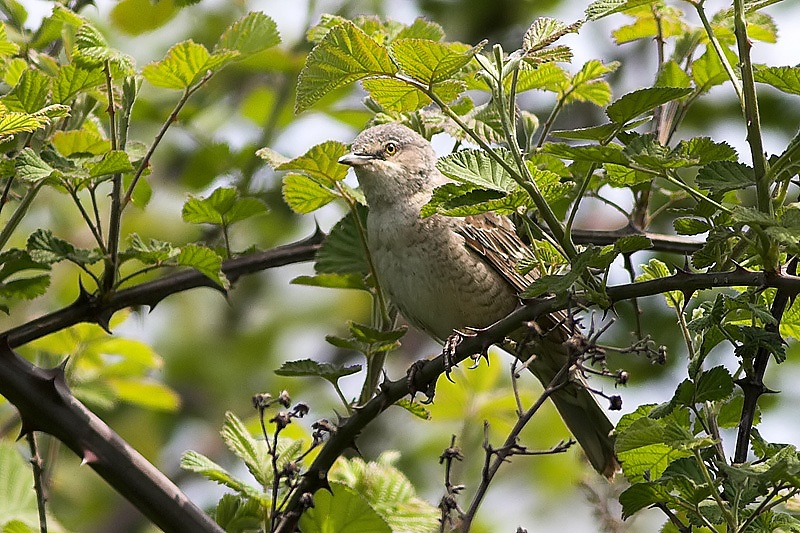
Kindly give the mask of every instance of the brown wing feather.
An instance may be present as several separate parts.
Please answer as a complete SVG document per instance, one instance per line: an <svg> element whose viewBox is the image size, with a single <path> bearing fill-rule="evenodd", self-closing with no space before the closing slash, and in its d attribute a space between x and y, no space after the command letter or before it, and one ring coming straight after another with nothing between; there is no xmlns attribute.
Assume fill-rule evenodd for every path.
<svg viewBox="0 0 800 533"><path fill-rule="evenodd" d="M462 224L457 227L456 231L464 237L468 246L482 257L494 268L520 293L524 290L535 280L535 274L531 273L522 276L515 267L520 260L531 257L531 252L515 232L513 225L508 218L499 216L493 213L486 213L479 215L465 217L466 224Z"/></svg>

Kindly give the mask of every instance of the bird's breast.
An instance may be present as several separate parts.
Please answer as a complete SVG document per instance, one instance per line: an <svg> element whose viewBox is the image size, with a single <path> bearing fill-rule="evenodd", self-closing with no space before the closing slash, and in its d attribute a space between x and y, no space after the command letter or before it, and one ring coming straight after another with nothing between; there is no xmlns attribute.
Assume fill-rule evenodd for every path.
<svg viewBox="0 0 800 533"><path fill-rule="evenodd" d="M368 222L369 245L380 284L394 303L411 323L441 340L446 339L456 328L488 326L510 313L519 303L512 287L487 263L465 246L463 237L452 230L456 224L463 223L463 219L436 216L420 219L417 210L370 210Z"/></svg>

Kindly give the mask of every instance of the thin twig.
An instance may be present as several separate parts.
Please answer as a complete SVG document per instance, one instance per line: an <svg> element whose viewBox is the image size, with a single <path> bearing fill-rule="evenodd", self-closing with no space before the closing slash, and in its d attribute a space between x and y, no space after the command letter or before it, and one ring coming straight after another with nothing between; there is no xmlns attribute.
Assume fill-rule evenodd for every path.
<svg viewBox="0 0 800 533"><path fill-rule="evenodd" d="M31 456L30 461L33 473L34 488L37 498L37 505L40 527L40 533L47 533L46 500L47 500L42 479L43 479L43 463L38 451L37 441L35 432L30 432L26 434Z"/></svg>

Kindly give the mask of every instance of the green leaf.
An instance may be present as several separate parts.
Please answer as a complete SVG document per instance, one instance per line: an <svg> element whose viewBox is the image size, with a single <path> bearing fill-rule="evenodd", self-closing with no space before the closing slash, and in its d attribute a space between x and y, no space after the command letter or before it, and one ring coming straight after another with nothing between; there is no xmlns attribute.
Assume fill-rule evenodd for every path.
<svg viewBox="0 0 800 533"><path fill-rule="evenodd" d="M483 150L475 149L466 149L449 154L437 160L437 167L444 175L459 182L468 183L500 192L513 192L518 186L509 173L493 158ZM512 169L515 165L510 152L504 149L498 149L494 152L499 155Z"/></svg>
<svg viewBox="0 0 800 533"><path fill-rule="evenodd" d="M615 13L623 12L630 9L644 5L650 5L653 0L595 0L585 10L586 17L590 20L597 20Z"/></svg>
<svg viewBox="0 0 800 533"><path fill-rule="evenodd" d="M593 163L611 163L619 165L625 165L629 162L622 151L622 147L615 144L611 144L603 146L597 145L582 145L574 146L562 143L547 143L542 147L542 151L560 158L578 161L583 161Z"/></svg>
<svg viewBox="0 0 800 533"><path fill-rule="evenodd" d="M121 0L111 9L110 18L116 27L131 35L139 35L154 30L163 26L177 14L178 10L173 0L163 0L156 2L150 2L150 0Z"/></svg>
<svg viewBox="0 0 800 533"><path fill-rule="evenodd" d="M599 141L607 139L611 135L617 132L619 127L617 124L609 123L600 125L569 130L556 130L551 132L551 136L558 138L577 140L594 140Z"/></svg>
<svg viewBox="0 0 800 533"><path fill-rule="evenodd" d="M239 198L239 192L234 188L218 187L207 198L190 197L184 205L182 211L182 216L184 221L195 224L207 223L227 226L241 220L266 213L266 207L260 200L251 197L245 198Z"/></svg>
<svg viewBox="0 0 800 533"><path fill-rule="evenodd" d="M220 38L214 50L223 49L234 50L245 56L255 54L280 43L280 37L275 21L262 12L251 12L238 20L225 31Z"/></svg>
<svg viewBox="0 0 800 533"><path fill-rule="evenodd" d="M332 482L330 491L318 491L314 497L314 506L302 514L299 524L300 529L305 533L323 533L327 532L346 533L391 533L391 529L384 519L382 519L368 503L352 489L339 482Z"/></svg>
<svg viewBox="0 0 800 533"><path fill-rule="evenodd" d="M15 167L19 178L32 183L38 182L49 177L56 171L36 154L31 148L24 148L17 158Z"/></svg>
<svg viewBox="0 0 800 533"><path fill-rule="evenodd" d="M475 215L491 211L506 215L516 212L519 207L533 207L533 203L525 190L519 189L511 193L504 193L494 190L477 187L471 184L464 184L448 183L435 189L431 199L420 211L420 216L424 218L436 214L460 217Z"/></svg>
<svg viewBox="0 0 800 533"><path fill-rule="evenodd" d="M653 244L649 238L643 235L632 235L628 236L622 237L615 242L614 246L619 252L624 254L652 248Z"/></svg>
<svg viewBox="0 0 800 533"><path fill-rule="evenodd" d="M347 147L342 143L335 141L326 141L311 148L304 154L289 161L283 162L273 168L282 171L288 171L292 170L301 172L313 178L326 187L330 187L336 182L344 179L349 168L337 161L347 153Z"/></svg>
<svg viewBox="0 0 800 533"><path fill-rule="evenodd" d="M696 180L698 187L708 190L715 193L719 193L746 188L755 185L755 176L752 168L742 163L731 161L713 161L700 169L699 168Z"/></svg>
<svg viewBox="0 0 800 533"><path fill-rule="evenodd" d="M698 218L686 217L680 217L673 220L673 227L679 235L696 235L704 233L711 229L711 225L707 222Z"/></svg>
<svg viewBox="0 0 800 533"><path fill-rule="evenodd" d="M79 27L75 37L75 45L73 53L73 61L77 66L91 70L97 67L101 67L106 60L122 71L125 76L133 73L134 63L133 59L129 56L109 47L108 43L100 32L90 24L86 23Z"/></svg>
<svg viewBox="0 0 800 533"><path fill-rule="evenodd" d="M126 152L117 150L106 152L101 159L95 163L87 163L83 166L89 171L89 176L92 178L114 174L119 174L133 171L134 169L130 161Z"/></svg>
<svg viewBox="0 0 800 533"><path fill-rule="evenodd" d="M0 486L0 514L3 523L16 520L39 530L36 492L32 490L33 482L30 465L26 462L14 443L8 440L3 440L0 444L0 472L3 472L3 482Z"/></svg>
<svg viewBox="0 0 800 533"><path fill-rule="evenodd" d="M387 111L394 111L398 112L411 111L415 111L431 103L431 99L416 87L410 83L401 79L389 78L370 78L362 81L363 87L376 102Z"/></svg>
<svg viewBox="0 0 800 533"><path fill-rule="evenodd" d="M393 465L401 458L397 452L388 451L382 453L376 461L367 462L359 458L338 461L329 473L330 481L345 483L367 501L377 514L387 522L392 531L402 531L412 533L428 533L439 528L438 522L441 512L436 508L416 496L414 487L401 471Z"/></svg>
<svg viewBox="0 0 800 533"><path fill-rule="evenodd" d="M352 211L344 216L330 231L317 254L314 267L317 274L357 274L363 276L367 275L370 271L363 244L362 233L366 227L367 209L359 205L357 210L358 222L357 226Z"/></svg>
<svg viewBox="0 0 800 533"><path fill-rule="evenodd" d="M136 259L145 264L161 264L174 258L180 253L180 249L173 247L171 243L152 239L145 243L138 234L134 233L128 236L129 249L124 252L124 256Z"/></svg>
<svg viewBox="0 0 800 533"><path fill-rule="evenodd" d="M412 24L402 28L396 36L396 39L410 38L425 39L433 41L438 41L444 38L445 33L442 27L438 24L421 17L417 17Z"/></svg>
<svg viewBox="0 0 800 533"><path fill-rule="evenodd" d="M364 276L360 274L340 274L328 273L326 274L317 274L313 276L298 276L291 280L292 284L308 286L343 289L352 289L369 290L364 280Z"/></svg>
<svg viewBox="0 0 800 533"><path fill-rule="evenodd" d="M693 165L705 165L714 161L737 161L738 157L736 150L725 142L716 143L711 139L707 137L696 137L688 140L682 140L673 151L672 154L688 160Z"/></svg>
<svg viewBox="0 0 800 533"><path fill-rule="evenodd" d="M702 373L696 383L695 402L700 403L707 401L714 401L723 400L729 397L733 392L733 379L727 369L721 366L718 366Z"/></svg>
<svg viewBox="0 0 800 533"><path fill-rule="evenodd" d="M312 178L301 174L287 174L282 181L282 196L285 203L295 212L301 214L311 213L338 198L338 195Z"/></svg>
<svg viewBox="0 0 800 533"><path fill-rule="evenodd" d="M675 498L671 496L669 488L662 483L654 482L645 482L643 483L635 483L622 492L619 496L619 501L622 507L622 519L625 520L631 517L637 512L656 504L667 505Z"/></svg>
<svg viewBox="0 0 800 533"><path fill-rule="evenodd" d="M649 263L641 266L643 273L636 278L636 282L647 281L671 276L672 274L666 265L661 261L657 259L650 259ZM668 305L679 310L683 308L684 300L684 294L680 291L670 291L664 293Z"/></svg>
<svg viewBox="0 0 800 533"><path fill-rule="evenodd" d="M6 57L16 55L19 51L19 46L16 44L8 40L6 29L4 24L0 24L0 57Z"/></svg>
<svg viewBox="0 0 800 533"><path fill-rule="evenodd" d="M563 68L553 63L546 63L538 65L534 68L522 62L518 71L517 92L519 93L533 89L544 90L557 93L563 92L569 85L569 76Z"/></svg>
<svg viewBox="0 0 800 533"><path fill-rule="evenodd" d="M306 63L298 78L297 93L295 111L298 113L308 108L325 95L337 88L369 76L392 76L398 71L387 50L354 24L348 21L332 28L312 50L306 59Z"/></svg>
<svg viewBox="0 0 800 533"><path fill-rule="evenodd" d="M606 108L606 114L612 122L619 124L624 124L631 120L636 118L645 113L671 101L679 99L692 93L692 89L675 87L652 87L635 91L627 94L618 99Z"/></svg>
<svg viewBox="0 0 800 533"><path fill-rule="evenodd" d="M657 77L656 86L661 87L671 87L690 88L692 80L680 65L675 60L671 59L663 63Z"/></svg>
<svg viewBox="0 0 800 533"><path fill-rule="evenodd" d="M190 244L182 247L177 259L179 265L194 268L206 276L222 288L226 290L229 286L229 282L221 270L222 262L222 257L212 250L206 247L194 244Z"/></svg>
<svg viewBox="0 0 800 533"><path fill-rule="evenodd" d="M53 101L57 103L69 104L72 99L80 93L104 84L106 80L104 74L100 68L86 69L70 64L61 67L57 77L53 83L52 89Z"/></svg>
<svg viewBox="0 0 800 533"><path fill-rule="evenodd" d="M565 103L569 103L577 101L587 101L596 105L601 106L607 105L611 100L611 90L609 84L600 78L605 75L616 70L619 66L619 62L612 62L605 64L598 60L590 60L584 64L580 70L572 77L570 90L565 96Z"/></svg>
<svg viewBox="0 0 800 533"><path fill-rule="evenodd" d="M270 504L270 498L265 494L228 473L224 468L201 454L193 451L186 451L182 457L180 465L182 469L201 474L205 478L225 486L235 491L259 502L261 506L268 507Z"/></svg>
<svg viewBox="0 0 800 533"><path fill-rule="evenodd" d="M167 412L174 412L179 409L181 402L180 396L166 385L152 380L114 379L107 382L119 400L142 408Z"/></svg>
<svg viewBox="0 0 800 533"><path fill-rule="evenodd" d="M218 71L239 55L237 51L223 50L212 55L203 45L187 40L173 46L163 60L148 64L142 71L142 75L154 86L171 89L186 90L202 80L209 72L213 73Z"/></svg>
<svg viewBox="0 0 800 533"><path fill-rule="evenodd" d="M552 44L567 33L573 32L577 32L577 27L569 27L559 20L547 17L538 17L531 25L523 36L522 45L522 50L527 54L540 50Z"/></svg>
<svg viewBox="0 0 800 533"><path fill-rule="evenodd" d="M224 494L217 504L217 506L213 514L215 522L227 532L241 532L258 530L267 518L265 508L262 507L257 500L242 497L231 494Z"/></svg>
<svg viewBox="0 0 800 533"><path fill-rule="evenodd" d="M457 43L444 43L422 39L396 39L389 46L389 54L396 64L402 69L403 73L427 85L446 80L450 78L471 61L474 56L483 47L483 43L471 48L465 45Z"/></svg>
<svg viewBox="0 0 800 533"><path fill-rule="evenodd" d="M40 229L30 235L27 244L27 249L32 259L36 262L49 265L63 260L67 260L80 265L92 264L102 259L102 255L97 251L81 249L77 249L70 243L54 236L50 230Z"/></svg>
<svg viewBox="0 0 800 533"><path fill-rule="evenodd" d="M96 129L87 127L80 130L60 131L55 132L52 141L53 144L60 154L66 157L77 155L101 155L110 151L110 142L102 137Z"/></svg>
<svg viewBox="0 0 800 533"><path fill-rule="evenodd" d="M332 383L336 383L341 378L361 371L361 365L344 365L333 363L322 363L309 359L293 361L284 362L280 368L274 371L278 376L303 377L313 376L320 377Z"/></svg>
<svg viewBox="0 0 800 533"><path fill-rule="evenodd" d="M227 447L240 459L244 462L249 471L260 485L268 486L274 477L269 452L264 440L255 440L242 421L232 412L227 411L221 432L220 432Z"/></svg>
<svg viewBox="0 0 800 533"><path fill-rule="evenodd" d="M783 92L791 94L800 95L800 68L796 67L782 66L784 67L760 67L755 70L754 75L754 81L768 84L777 89Z"/></svg>
<svg viewBox="0 0 800 533"><path fill-rule="evenodd" d="M51 79L41 71L29 69L25 71L19 81L3 99L3 103L11 112L35 113L42 109L47 103Z"/></svg>
<svg viewBox="0 0 800 533"><path fill-rule="evenodd" d="M13 135L23 132L32 132L47 124L49 121L45 116L31 115L26 113L8 112L6 108L0 102L0 140L4 137Z"/></svg>
<svg viewBox="0 0 800 533"><path fill-rule="evenodd" d="M394 404L409 412L415 416L423 420L431 420L432 416L429 410L425 408L422 404L415 402L408 398L402 398Z"/></svg>
<svg viewBox="0 0 800 533"><path fill-rule="evenodd" d="M568 291L577 282L594 260L598 257L600 250L593 247L589 247L581 252L573 259L570 271L563 275L547 275L539 277L526 289L520 295L521 298L535 298L544 294L560 294Z"/></svg>
<svg viewBox="0 0 800 533"><path fill-rule="evenodd" d="M697 89L701 93L706 92L714 86L724 83L729 79L727 74L716 52L709 46L705 53L693 62L691 68L691 75ZM726 57L730 63L734 65L738 63L738 59L734 53L727 49L724 49Z"/></svg>
<svg viewBox="0 0 800 533"><path fill-rule="evenodd" d="M691 452L676 449L666 443L665 427L662 422L645 417L635 420L623 431L619 431L615 443L615 449L622 465L624 474L629 481L636 483L645 482L649 479L658 479L667 467L677 459L690 456Z"/></svg>

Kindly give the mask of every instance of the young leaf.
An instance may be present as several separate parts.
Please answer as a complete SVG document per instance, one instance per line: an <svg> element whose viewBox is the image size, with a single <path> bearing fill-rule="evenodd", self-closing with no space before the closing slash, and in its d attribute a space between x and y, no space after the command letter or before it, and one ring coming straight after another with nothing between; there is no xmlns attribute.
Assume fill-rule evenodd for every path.
<svg viewBox="0 0 800 533"><path fill-rule="evenodd" d="M784 66L785 67L762 67L757 69L754 73L754 77L755 81L768 84L777 89L783 92L791 94L800 95L800 68Z"/></svg>
<svg viewBox="0 0 800 533"><path fill-rule="evenodd" d="M87 250L83 249L77 249L70 243L54 236L50 230L40 229L30 235L27 244L27 249L30 256L36 262L49 265L63 260L67 260L82 265L91 264L98 261L102 258L98 251Z"/></svg>
<svg viewBox="0 0 800 533"><path fill-rule="evenodd" d="M652 4L652 0L595 0L585 10L586 17L590 20L597 20L613 14L629 10L639 6Z"/></svg>
<svg viewBox="0 0 800 533"><path fill-rule="evenodd" d="M32 132L47 124L49 121L45 116L31 115L26 113L8 112L6 108L0 102L0 140L22 132Z"/></svg>
<svg viewBox="0 0 800 533"><path fill-rule="evenodd" d="M743 189L755 185L755 176L752 168L742 163L724 160L726 161L713 161L699 169L696 180L698 187L717 193Z"/></svg>
<svg viewBox="0 0 800 533"><path fill-rule="evenodd" d="M52 90L53 100L55 103L68 104L77 95L82 92L104 84L106 80L103 72L101 68L85 69L72 64L61 66L57 77L53 83Z"/></svg>
<svg viewBox="0 0 800 533"><path fill-rule="evenodd" d="M347 147L342 143L335 141L326 141L309 149L306 153L289 161L283 162L275 166L275 170L285 171L292 170L301 172L316 180L321 184L327 187L332 186L334 182L344 179L348 170L347 166L339 163L338 160L347 153Z"/></svg>
<svg viewBox="0 0 800 533"><path fill-rule="evenodd" d="M187 40L173 46L168 52L165 58L160 61L151 63L143 68L142 74L149 82L155 86L169 89L186 90L197 83L210 72L218 71L239 55L237 51L224 50L211 54L203 45Z"/></svg>
<svg viewBox="0 0 800 533"><path fill-rule="evenodd" d="M387 111L406 112L411 111L415 111L431 103L431 99L416 87L405 80L392 78L372 78L363 80L362 86L377 103Z"/></svg>
<svg viewBox="0 0 800 533"><path fill-rule="evenodd" d="M237 51L243 56L255 54L280 43L280 37L275 21L262 12L250 12L230 26L221 36L215 48L215 52L224 49Z"/></svg>
<svg viewBox="0 0 800 533"><path fill-rule="evenodd" d="M375 511L365 500L352 489L339 482L332 482L330 491L318 491L314 498L314 506L303 513L300 519L299 526L302 531L312 533L319 533L333 531L340 533L391 533L392 529Z"/></svg>
<svg viewBox="0 0 800 533"><path fill-rule="evenodd" d="M325 274L317 274L313 276L298 276L290 280L292 284L318 287L342 289L349 289L370 290L366 284L363 275L359 274L339 274L327 273Z"/></svg>
<svg viewBox="0 0 800 533"><path fill-rule="evenodd" d="M234 188L218 187L207 198L190 197L184 205L182 211L182 216L184 221L195 224L207 223L221 225L229 225L233 223L253 216L262 214L266 212L266 207L260 200L250 197L240 199L238 191Z"/></svg>
<svg viewBox="0 0 800 533"><path fill-rule="evenodd" d="M312 178L301 174L287 174L282 181L282 196L285 203L295 212L301 214L305 214L310 213L324 206L339 197L338 195Z"/></svg>
<svg viewBox="0 0 800 533"><path fill-rule="evenodd" d="M295 377L304 377L313 376L320 377L332 383L336 383L340 378L357 373L362 369L361 365L351 365L345 366L333 363L322 363L309 359L293 361L284 362L280 368L274 371L276 375Z"/></svg>
<svg viewBox="0 0 800 533"><path fill-rule="evenodd" d="M100 32L90 24L84 23L79 27L75 37L75 45L73 53L73 61L77 66L91 70L102 66L106 60L119 69L125 75L133 74L134 60L129 56L109 47L108 43Z"/></svg>
<svg viewBox="0 0 800 533"><path fill-rule="evenodd" d="M34 113L39 111L46 105L50 88L50 78L39 70L34 70L30 69L25 71L19 81L3 99L3 103L11 112Z"/></svg>
<svg viewBox="0 0 800 533"><path fill-rule="evenodd" d="M101 155L110 151L110 141L103 138L97 130L89 127L85 127L79 130L63 131L56 131L52 139L52 143L61 155L67 157L76 155L80 156L85 155Z"/></svg>
<svg viewBox="0 0 800 533"><path fill-rule="evenodd" d="M273 478L273 473L270 458L266 444L263 440L255 440L239 418L231 412L227 410L221 433L223 439L230 450L243 461L258 483L266 487Z"/></svg>
<svg viewBox="0 0 800 533"><path fill-rule="evenodd" d="M703 372L697 380L694 402L699 403L707 401L714 401L723 400L729 397L733 392L733 379L727 369L721 366L717 366L707 371Z"/></svg>
<svg viewBox="0 0 800 533"><path fill-rule="evenodd" d="M652 87L635 91L622 96L606 108L606 114L613 123L620 124L624 124L655 108L671 101L679 99L690 94L693 89L674 87Z"/></svg>
<svg viewBox="0 0 800 533"><path fill-rule="evenodd" d="M547 143L542 147L542 151L560 158L578 161L583 161L593 163L611 163L619 165L626 165L628 161L627 157L623 154L622 147L615 144L611 144L603 146L599 145L582 145L574 146L562 143Z"/></svg>
<svg viewBox="0 0 800 533"><path fill-rule="evenodd" d="M483 43L471 48L465 45L457 43L444 43L421 39L396 39L389 46L389 53L392 58L405 74L427 85L446 80L450 78L471 61L475 54L483 47Z"/></svg>
<svg viewBox="0 0 800 533"><path fill-rule="evenodd" d="M332 28L312 50L298 79L295 111L298 113L308 108L325 95L337 88L369 76L392 76L398 71L387 50L354 24L348 21Z"/></svg>
<svg viewBox="0 0 800 533"><path fill-rule="evenodd" d="M114 174L129 172L134 170L126 152L117 150L106 152L98 162L87 162L84 166L89 172L89 176L92 178Z"/></svg>
<svg viewBox="0 0 800 533"><path fill-rule="evenodd" d="M570 82L571 86L567 94L563 94L565 103L569 103L577 101L587 101L596 105L601 106L607 105L611 100L611 89L607 81L601 79L604 75L614 71L619 67L619 62L612 62L604 64L598 60L590 60L584 64L580 70L573 76Z"/></svg>
<svg viewBox="0 0 800 533"><path fill-rule="evenodd" d="M222 262L222 257L211 249L203 246L192 244L182 247L177 259L179 265L194 268L206 276L222 288L226 290L229 286L229 281L221 270Z"/></svg>
<svg viewBox="0 0 800 533"><path fill-rule="evenodd" d="M502 192L510 192L516 189L518 185L504 168L493 158L483 151L478 149L467 149L458 151L440 158L437 162L438 169L445 175L459 182L467 183ZM500 148L497 152L513 169L514 162L509 151Z"/></svg>
<svg viewBox="0 0 800 533"><path fill-rule="evenodd" d="M566 26L564 23L558 20L546 17L540 17L535 20L523 36L522 45L522 50L527 54L540 50L552 44L567 33L574 32L578 30L579 25Z"/></svg>
<svg viewBox="0 0 800 533"><path fill-rule="evenodd" d="M636 282L647 281L671 276L672 274L665 263L657 259L650 259L649 263L641 266L643 273L636 278ZM683 308L684 300L684 294L680 291L671 291L664 293L666 301L669 306L679 310Z"/></svg>

